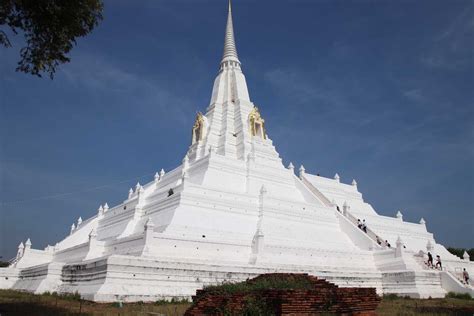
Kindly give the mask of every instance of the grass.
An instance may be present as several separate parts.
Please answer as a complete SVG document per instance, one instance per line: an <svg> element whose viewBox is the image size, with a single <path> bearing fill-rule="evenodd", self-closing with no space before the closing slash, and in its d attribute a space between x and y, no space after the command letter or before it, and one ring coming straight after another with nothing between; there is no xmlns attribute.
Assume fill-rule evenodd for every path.
<svg viewBox="0 0 474 316"><path fill-rule="evenodd" d="M467 293L462 294L458 293L450 292L445 296L448 298L455 298L459 299L470 300L472 299L471 295Z"/></svg>
<svg viewBox="0 0 474 316"><path fill-rule="evenodd" d="M74 294L63 295L55 293L47 293L40 295L36 295L23 292L8 290L0 290L0 315L19 316L29 315L40 316L86 315L115 316L130 316L134 315L141 316L157 315L178 316L183 315L185 311L189 308L190 303L181 300L172 302L160 301L153 303L135 302L137 303L123 303L121 308L119 303L97 303L81 300L78 295Z"/></svg>
<svg viewBox="0 0 474 316"><path fill-rule="evenodd" d="M62 295L55 293L47 293L39 295L9 290L0 290L0 315L22 315L47 316L80 315L108 316L157 315L178 316L184 314L190 303L178 301L173 302L159 301L152 303L124 303L122 308L116 303L100 304L81 300L75 295ZM454 299L452 294L448 294L449 297L442 299L413 299L400 297L393 295L384 296L377 310L377 315L474 315L474 300L456 295ZM288 285L275 283L271 286L286 286ZM233 291L233 287L227 287Z"/></svg>
<svg viewBox="0 0 474 316"><path fill-rule="evenodd" d="M474 315L474 300L466 297L463 295L453 295L457 297L455 298L449 296L453 296L449 294L443 299L414 299L407 297L399 297L392 294L384 296L376 311L378 315L457 315Z"/></svg>

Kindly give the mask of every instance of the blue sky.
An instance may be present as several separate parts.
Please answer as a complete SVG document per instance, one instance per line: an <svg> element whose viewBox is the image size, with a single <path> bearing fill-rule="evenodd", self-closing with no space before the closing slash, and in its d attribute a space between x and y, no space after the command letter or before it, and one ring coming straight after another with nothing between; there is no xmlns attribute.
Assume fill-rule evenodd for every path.
<svg viewBox="0 0 474 316"><path fill-rule="evenodd" d="M345 183L357 178L359 189L380 214L394 216L399 208L408 222L426 218L428 229L445 245L474 247L474 148L473 65L474 5L471 1L278 1L234 0L233 8L237 47L252 99L265 117L268 131L285 163L304 164L308 172L332 177L337 171ZM13 37L14 49L0 49L0 253L6 259L14 256L18 243L30 237L35 249L53 244L68 234L71 225L80 215L84 219L93 215L101 203L115 204L125 199L129 186L150 181L155 170L174 168L182 159L190 142L190 132L196 111L204 111L209 102L212 85L222 54L226 12L226 1L155 0L151 1L105 1L105 21L89 36L80 40L71 55L72 62L61 67L53 81L14 72L23 38Z"/></svg>

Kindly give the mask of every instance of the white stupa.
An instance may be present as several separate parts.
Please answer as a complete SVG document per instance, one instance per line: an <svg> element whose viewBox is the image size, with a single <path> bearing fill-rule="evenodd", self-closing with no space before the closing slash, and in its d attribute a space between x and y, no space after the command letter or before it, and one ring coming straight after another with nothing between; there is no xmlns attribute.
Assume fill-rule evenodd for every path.
<svg viewBox="0 0 474 316"><path fill-rule="evenodd" d="M474 264L452 255L427 232L425 221L409 224L401 216L393 217L381 216L363 199L356 182L344 184L339 175L329 178L312 175L301 166L299 174L295 176L293 163L286 169L265 128L265 121L260 110L251 100L235 44L231 8L229 3L223 58L213 88L210 103L204 114L198 113L192 129L192 142L180 165L172 171L157 173L151 182L124 193L125 201L112 207L100 205L96 216L73 223L69 235L55 245L42 250L33 249L30 242L20 244L17 256L8 268L0 269L0 288L10 288L38 293L47 291L78 292L85 298L97 301L151 301L174 297L189 297L204 285L243 280L266 272L304 272L318 276L340 285L354 287L375 287L379 293L394 293L416 297L443 297L447 291L472 292L471 288L459 282L457 273L465 268L474 276ZM424 263L428 251L442 257L443 271L430 269ZM365 220L368 228L367 233L357 227L357 219Z"/></svg>

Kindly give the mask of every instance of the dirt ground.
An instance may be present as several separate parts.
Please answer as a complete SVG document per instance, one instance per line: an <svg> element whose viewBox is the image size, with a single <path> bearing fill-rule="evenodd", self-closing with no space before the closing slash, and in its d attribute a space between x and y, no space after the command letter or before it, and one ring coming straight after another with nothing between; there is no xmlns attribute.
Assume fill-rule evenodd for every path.
<svg viewBox="0 0 474 316"><path fill-rule="evenodd" d="M68 298L51 295L34 295L15 291L5 290L0 290L0 316L22 316L26 315L31 316L80 315L128 316L135 315L139 316L143 315L152 316L176 316L183 315L191 303L167 303L163 302L149 303L125 303L120 307L118 303L114 303L102 304L79 300L76 298ZM474 300L448 298L446 299L427 299L423 300L417 299L395 298L383 299L377 310L377 315L474 315Z"/></svg>

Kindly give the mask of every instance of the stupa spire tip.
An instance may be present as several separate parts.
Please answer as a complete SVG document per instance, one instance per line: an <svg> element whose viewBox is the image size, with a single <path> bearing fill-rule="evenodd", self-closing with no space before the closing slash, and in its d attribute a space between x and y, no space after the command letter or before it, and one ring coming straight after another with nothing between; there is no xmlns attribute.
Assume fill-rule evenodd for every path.
<svg viewBox="0 0 474 316"><path fill-rule="evenodd" d="M231 0L229 0L228 3L228 15L225 35L224 48L222 63L229 60L238 62L240 63L237 53L235 41L233 28L232 9Z"/></svg>

